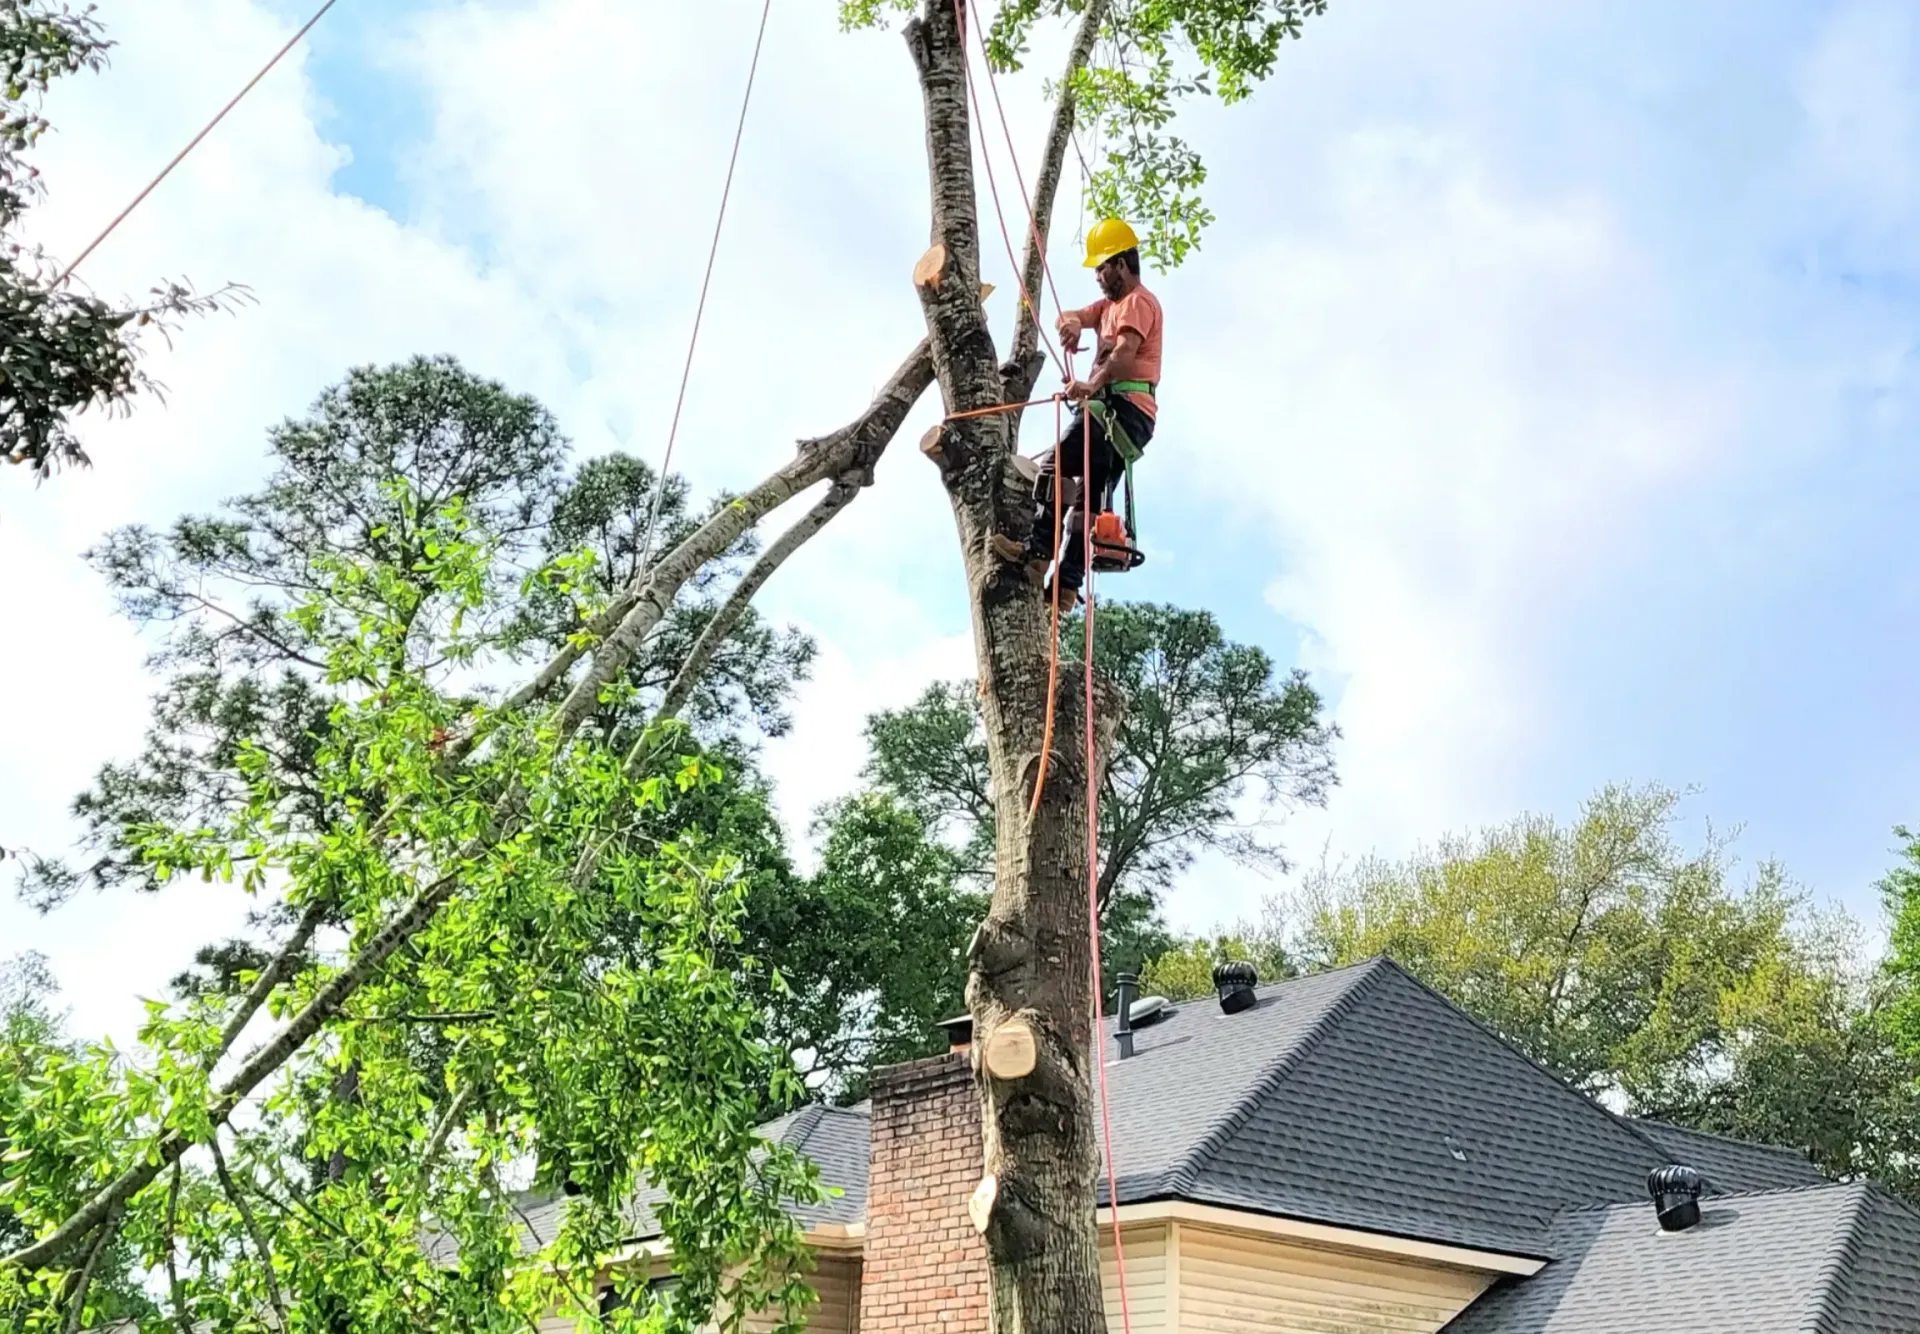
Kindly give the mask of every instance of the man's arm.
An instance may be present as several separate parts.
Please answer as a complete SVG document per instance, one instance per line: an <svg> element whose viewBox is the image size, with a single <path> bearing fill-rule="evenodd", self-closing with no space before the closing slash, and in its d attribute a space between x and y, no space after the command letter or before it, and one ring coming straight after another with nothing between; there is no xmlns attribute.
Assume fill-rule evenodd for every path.
<svg viewBox="0 0 1920 1334"><path fill-rule="evenodd" d="M1111 303L1108 299L1102 298L1085 308L1062 312L1057 325L1059 334L1068 351L1078 351L1080 335L1088 327L1097 327L1101 317Z"/></svg>
<svg viewBox="0 0 1920 1334"><path fill-rule="evenodd" d="M1069 397L1088 398L1114 382L1131 379L1135 360L1142 343L1141 335L1129 327L1120 331L1109 353L1097 361L1087 380L1077 384L1069 390Z"/></svg>

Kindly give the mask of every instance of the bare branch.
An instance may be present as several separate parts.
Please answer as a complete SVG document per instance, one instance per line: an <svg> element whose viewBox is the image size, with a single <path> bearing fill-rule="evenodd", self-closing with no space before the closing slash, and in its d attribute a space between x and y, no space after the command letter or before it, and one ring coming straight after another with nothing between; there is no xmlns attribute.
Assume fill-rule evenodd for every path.
<svg viewBox="0 0 1920 1334"><path fill-rule="evenodd" d="M283 1331L290 1329L288 1314L274 1272L271 1252L254 1214L232 1177L219 1143L217 1130L209 1139L209 1145L214 1161L217 1175L223 1190L240 1215L245 1229L259 1259L279 1329Z"/></svg>
<svg viewBox="0 0 1920 1334"><path fill-rule="evenodd" d="M117 1234L122 1210L117 1206L107 1212L82 1268L78 1273L68 1300L68 1312L65 1325L66 1334L77 1334L85 1326L84 1315L87 1297L102 1260Z"/></svg>
<svg viewBox="0 0 1920 1334"><path fill-rule="evenodd" d="M814 536L857 496L861 488L859 478L836 478L825 495L806 516L792 526L762 554L710 620L676 674L659 709L656 720L673 720L685 706L722 644L730 636L759 590L788 558Z"/></svg>
<svg viewBox="0 0 1920 1334"><path fill-rule="evenodd" d="M180 1334L195 1334L186 1306L177 1268L176 1248L178 1209L183 1174L181 1166L177 1161L173 1167L167 1205L165 1246L165 1267L168 1283L169 1298L175 1324Z"/></svg>
<svg viewBox="0 0 1920 1334"><path fill-rule="evenodd" d="M307 907L297 925L294 934L261 973L226 1026L207 1064L208 1070L216 1065L237 1041L248 1024L274 990L295 968L324 918L327 906L324 900L316 898Z"/></svg>

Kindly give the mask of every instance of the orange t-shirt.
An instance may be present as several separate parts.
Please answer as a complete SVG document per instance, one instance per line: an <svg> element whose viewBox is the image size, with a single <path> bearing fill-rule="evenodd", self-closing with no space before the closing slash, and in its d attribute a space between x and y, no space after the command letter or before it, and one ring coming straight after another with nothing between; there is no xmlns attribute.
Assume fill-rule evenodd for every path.
<svg viewBox="0 0 1920 1334"><path fill-rule="evenodd" d="M1161 373L1163 318L1160 303L1143 285L1136 288L1118 301L1103 298L1076 313L1084 326L1097 326L1100 350L1110 353L1122 331L1132 330L1140 340L1129 377L1159 385ZM1151 418L1157 414L1153 395L1135 392L1126 396Z"/></svg>

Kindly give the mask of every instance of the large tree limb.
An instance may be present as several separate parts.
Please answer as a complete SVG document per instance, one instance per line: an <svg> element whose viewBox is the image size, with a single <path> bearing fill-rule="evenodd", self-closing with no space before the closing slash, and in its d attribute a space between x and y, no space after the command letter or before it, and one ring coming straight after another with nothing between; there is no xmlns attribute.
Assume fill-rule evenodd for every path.
<svg viewBox="0 0 1920 1334"><path fill-rule="evenodd" d="M1074 78L1088 65L1101 28L1110 9L1112 0L1088 0L1068 56L1033 193L1031 222L1022 269L1025 291L1033 295L1034 307L1023 308L1018 319L1008 371L1007 402L1021 402L1029 398L1045 359L1039 351L1039 291L1046 270L1044 259L1066 155L1076 126L1077 106Z"/></svg>
<svg viewBox="0 0 1920 1334"><path fill-rule="evenodd" d="M928 344L923 341L895 371L868 409L852 423L825 437L804 444L796 458L751 490L731 502L644 573L629 608L595 653L591 664L557 709L553 720L561 736L573 732L597 703L601 690L616 679L648 635L664 617L684 584L774 508L823 480L855 470L871 469L933 377Z"/></svg>
<svg viewBox="0 0 1920 1334"><path fill-rule="evenodd" d="M671 682L656 716L661 721L675 719L691 697L721 647L741 620L755 595L794 552L814 537L859 494L862 480L858 475L835 478L820 501L764 551L709 621Z"/></svg>
<svg viewBox="0 0 1920 1334"><path fill-rule="evenodd" d="M399 947L423 929L458 886L458 874L450 871L422 890L372 937L351 964L324 985L278 1036L257 1051L218 1089L208 1117L216 1132L245 1097L274 1072L339 1011L346 1001ZM196 1141L177 1129L162 1135L142 1161L120 1173L49 1235L1 1259L0 1264L31 1268L45 1264L95 1228L181 1158Z"/></svg>
<svg viewBox="0 0 1920 1334"><path fill-rule="evenodd" d="M325 917L328 905L324 899L316 897L305 909L292 936L261 973L226 1026L205 1067L210 1070L224 1057L277 986L293 972Z"/></svg>

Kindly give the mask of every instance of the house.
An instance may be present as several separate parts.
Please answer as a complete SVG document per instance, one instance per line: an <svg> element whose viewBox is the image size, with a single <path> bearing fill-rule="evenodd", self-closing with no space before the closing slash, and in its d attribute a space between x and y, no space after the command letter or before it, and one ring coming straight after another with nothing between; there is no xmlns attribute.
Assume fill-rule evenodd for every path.
<svg viewBox="0 0 1920 1334"><path fill-rule="evenodd" d="M1227 986L1221 1000L1128 1007L1139 1018L1124 1039L1111 1021L1105 1039L1118 1200L1099 1199L1110 1326L1121 1328L1111 1226L1117 1210L1134 1333L1643 1334L1692 1328L1726 1334L1912 1334L1920 1329L1920 1214L1876 1185L1827 1183L1799 1154L1621 1117L1564 1084L1387 959L1353 967L1269 985ZM767 1134L812 1158L843 1195L799 1219L820 1258L813 1329L834 1334L986 1330L986 1253L966 1208L983 1162L965 1021L956 1021L950 1053L875 1073L871 1102L852 1109L808 1107L768 1126ZM1660 1213L1649 1196L1649 1173L1678 1166L1668 1176ZM643 1206L634 1240L647 1241Z"/></svg>

